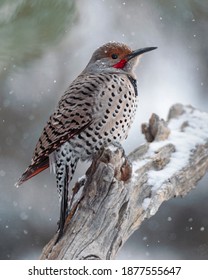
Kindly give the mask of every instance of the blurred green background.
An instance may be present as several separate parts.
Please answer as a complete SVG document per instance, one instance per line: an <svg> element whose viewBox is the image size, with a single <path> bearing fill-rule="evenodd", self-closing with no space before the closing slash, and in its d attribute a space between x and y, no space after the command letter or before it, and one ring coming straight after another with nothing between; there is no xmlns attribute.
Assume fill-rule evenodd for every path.
<svg viewBox="0 0 208 280"><path fill-rule="evenodd" d="M170 106L177 102L191 105L208 112L208 30L208 0L134 0L130 1L110 0L90 0L86 1L60 0L0 0L0 199L0 259L37 259L43 247L56 232L59 208L54 176L49 174L48 170L43 172L17 189L13 185L30 162L34 147L43 127L61 95L70 83L84 68L94 50L102 44L112 40L124 42L134 48L157 46L157 50L143 57L137 70L139 94L140 98L137 116L128 138L124 144L127 154L144 141L140 131L140 124L148 120L153 111L165 119ZM208 259L208 194L207 190L208 176L205 176L196 189L184 198L173 199L162 205L156 215L143 223L142 227L130 238L119 253L119 259ZM76 179L83 174L83 165L77 169Z"/></svg>

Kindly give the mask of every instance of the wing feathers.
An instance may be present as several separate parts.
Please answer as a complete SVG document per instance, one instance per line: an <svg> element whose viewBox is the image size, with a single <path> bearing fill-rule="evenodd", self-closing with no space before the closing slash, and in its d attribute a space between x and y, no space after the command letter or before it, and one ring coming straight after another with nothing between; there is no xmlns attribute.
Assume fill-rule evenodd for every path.
<svg viewBox="0 0 208 280"><path fill-rule="evenodd" d="M19 185L39 173L45 169L49 166L49 155L64 143L74 136L78 134L89 126L93 121L93 108L96 96L97 96L96 92L100 90L100 85L96 81L96 76L93 75L89 76L82 75L77 78L71 85L62 97L59 102L54 114L51 115L36 145L31 164L25 171L22 176L19 180L16 185ZM88 88L90 85L90 80L95 82L93 89Z"/></svg>

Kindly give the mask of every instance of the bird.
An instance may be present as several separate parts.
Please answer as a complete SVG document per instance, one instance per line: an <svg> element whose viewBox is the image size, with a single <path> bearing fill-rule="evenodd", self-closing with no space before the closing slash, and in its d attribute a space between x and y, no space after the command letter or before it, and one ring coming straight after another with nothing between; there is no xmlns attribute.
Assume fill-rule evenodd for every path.
<svg viewBox="0 0 208 280"><path fill-rule="evenodd" d="M93 159L99 152L104 147L114 143L121 143L127 136L135 116L138 100L137 79L134 71L141 55L158 47L146 47L133 50L124 43L116 42L108 42L95 50L88 64L78 77L70 84L60 99L53 114L49 118L37 142L30 165L21 176L16 184L18 186L30 179L49 167L55 173L57 188L60 199L60 214L57 243L63 235L68 208L69 200L69 184L73 177L78 161L88 161Z"/></svg>

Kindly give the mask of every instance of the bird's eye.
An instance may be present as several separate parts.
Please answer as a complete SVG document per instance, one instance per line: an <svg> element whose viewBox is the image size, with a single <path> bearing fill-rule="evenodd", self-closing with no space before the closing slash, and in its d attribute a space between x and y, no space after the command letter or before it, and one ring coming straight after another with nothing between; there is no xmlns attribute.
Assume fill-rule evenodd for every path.
<svg viewBox="0 0 208 280"><path fill-rule="evenodd" d="M118 57L118 55L116 54L112 54L111 58L112 56L112 59L117 59Z"/></svg>

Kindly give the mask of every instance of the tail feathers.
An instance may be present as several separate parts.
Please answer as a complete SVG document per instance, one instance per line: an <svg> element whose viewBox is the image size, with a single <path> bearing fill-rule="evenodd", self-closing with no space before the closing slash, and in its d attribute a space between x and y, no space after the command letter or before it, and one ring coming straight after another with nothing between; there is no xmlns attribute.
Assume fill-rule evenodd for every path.
<svg viewBox="0 0 208 280"><path fill-rule="evenodd" d="M59 225L58 230L58 235L56 240L55 243L56 245L57 243L61 238L63 236L65 223L68 211L68 193L69 175L69 170L67 165L66 170L66 175L64 180L64 184L63 187L61 200L60 215Z"/></svg>
<svg viewBox="0 0 208 280"><path fill-rule="evenodd" d="M15 186L18 187L26 181L33 177L34 176L38 174L44 170L49 167L49 161L48 157L44 160L42 161L37 164L35 163L31 164L25 171L20 178L16 184L15 182Z"/></svg>

